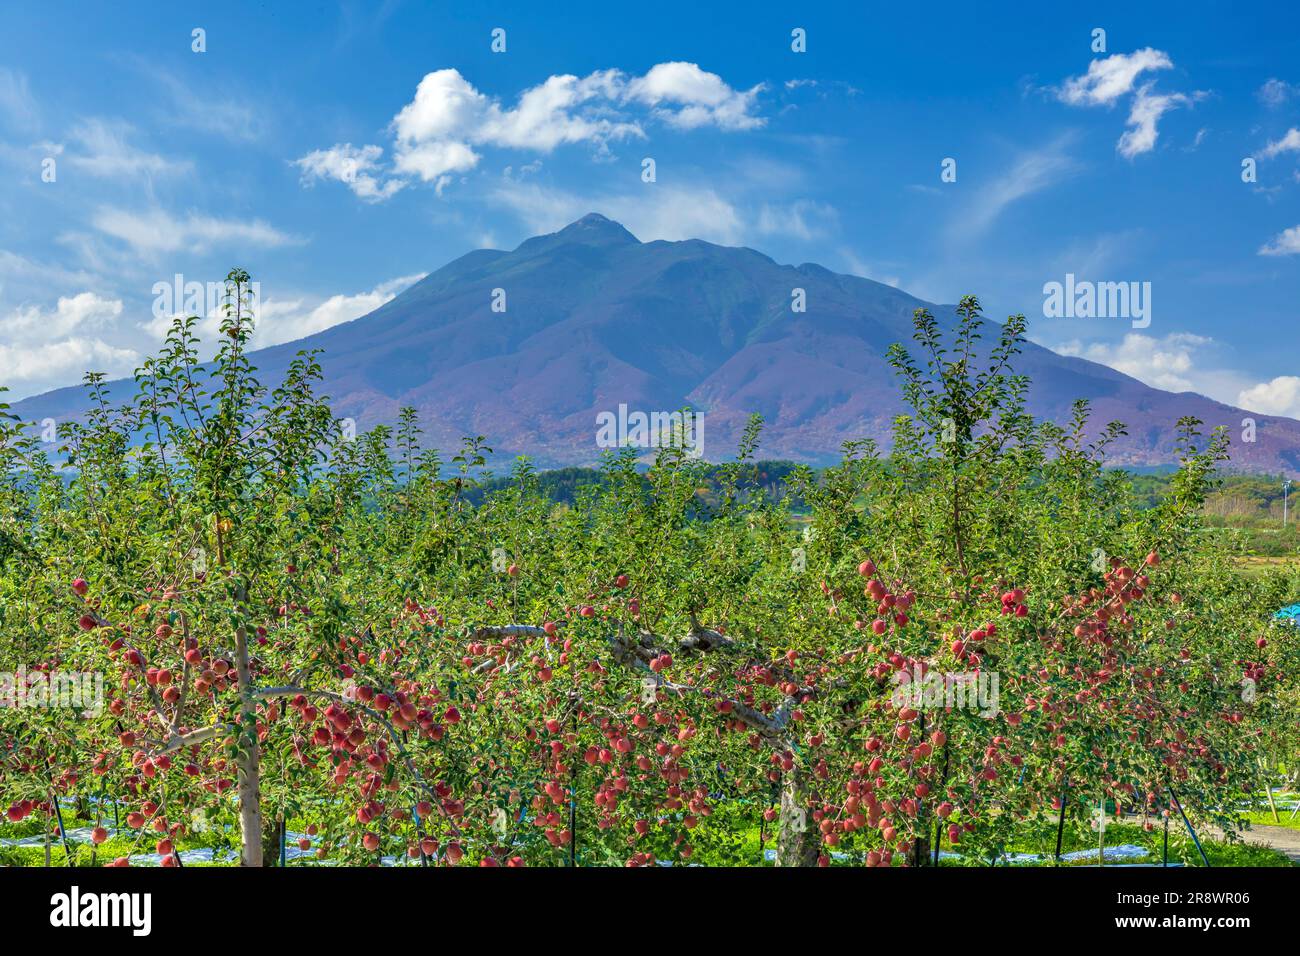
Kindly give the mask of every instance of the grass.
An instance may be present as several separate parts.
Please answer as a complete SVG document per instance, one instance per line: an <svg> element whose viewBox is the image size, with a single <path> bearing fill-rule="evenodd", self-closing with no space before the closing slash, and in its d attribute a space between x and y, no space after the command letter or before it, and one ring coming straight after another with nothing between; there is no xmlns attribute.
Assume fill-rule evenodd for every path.
<svg viewBox="0 0 1300 956"><path fill-rule="evenodd" d="M1246 577L1251 578L1259 577L1272 570L1300 569L1300 555L1292 554L1283 556L1246 555L1234 557L1233 562L1236 570Z"/></svg>
<svg viewBox="0 0 1300 956"><path fill-rule="evenodd" d="M1243 818L1255 825L1273 826L1300 831L1300 815L1291 817L1292 809L1279 807L1278 811L1279 821L1274 820L1272 814L1269 810L1255 811L1243 814Z"/></svg>
<svg viewBox="0 0 1300 956"><path fill-rule="evenodd" d="M772 825L761 831L752 804L723 803L690 834L695 852L691 861L708 866L771 866L764 853L776 847ZM138 831L123 829L97 848L85 839L70 841L74 866L101 866L120 856L152 854L159 835L152 830ZM1248 832L1241 843L1205 839L1201 841L1213 867L1285 867L1293 865L1284 854L1253 840ZM1057 830L1056 817L1044 815L1021 822L1016 838L1001 850L1004 855L1037 854L1042 860L1015 865L1054 866ZM1150 832L1138 823L1108 823L1105 834L1106 847L1132 844L1147 849L1146 863L1158 863L1162 860L1164 827L1157 823ZM219 827L184 835L175 840L177 850L211 849L217 857L234 850L233 833ZM1180 821L1172 820L1169 827L1169 862L1202 867L1201 857ZM45 846L41 844L29 846L0 846L0 866L45 866ZM1099 838L1094 830L1076 821L1069 821L1063 835L1062 854L1096 850ZM0 838L40 837L44 820L33 817L18 824L0 823ZM63 808L63 821L71 832L96 825L94 819L81 818L71 806ZM50 837L50 865L68 865L63 845L55 831ZM943 857L943 866L989 866L988 859ZM1274 825L1268 809L1242 814L1252 824ZM666 840L663 846L652 846L661 860L673 860L679 857ZM858 865L860 854L834 854L833 865ZM1290 819L1290 810L1281 810L1282 825L1300 831L1300 818ZM1096 853L1061 865L1097 865ZM185 866L222 866L230 863L194 861ZM587 865L616 864L622 861L588 859ZM290 821L290 831L302 831L306 822ZM103 823L112 831L112 816ZM945 840L941 850L952 851Z"/></svg>
<svg viewBox="0 0 1300 956"><path fill-rule="evenodd" d="M1201 838L1201 842L1212 867L1289 867L1293 865L1284 854L1257 842L1232 843ZM1025 821L1016 840L1003 849L1006 854L1022 853L1039 854L1045 862L1022 865L1053 866L1056 841L1056 822L1045 817L1035 821ZM1135 823L1108 823L1105 833L1106 847L1128 844L1142 847L1148 851L1147 858L1139 862L1160 863L1163 857L1164 828L1159 824L1150 831ZM1180 824L1171 821L1169 829L1169 862L1192 866L1204 866L1194 843ZM1097 833L1089 828L1067 825L1062 842L1062 855L1078 851L1095 851L1098 845ZM1061 864L1076 866L1098 864L1095 852L1091 856ZM947 865L981 865L984 861L951 861Z"/></svg>
<svg viewBox="0 0 1300 956"><path fill-rule="evenodd" d="M697 835L695 861L709 866L772 865L763 858L763 849L772 849L775 843L770 834L760 848L760 833L757 827L736 832L721 841ZM1213 867L1284 867L1293 865L1282 853L1257 843L1232 844L1213 840L1201 840ZM95 849L87 842L73 842L73 866L101 866L117 857L152 852L152 839L135 840L119 834ZM1110 824L1106 832L1106 845L1133 844L1148 848L1147 862L1160 863L1163 831L1146 832L1138 825ZM1041 832L1028 833L1003 850L1007 853L1038 853L1044 861L1017 865L1052 866L1055 846L1055 827L1046 825ZM0 847L0 866L45 866L44 846ZM1170 828L1169 862L1201 867L1200 857L1187 835ZM1062 853L1096 848L1096 834L1067 830ZM178 851L212 847L212 842L185 836L176 842ZM66 855L56 834L51 841L51 865L66 866ZM945 857L940 864L946 866L985 866L987 861L967 859L957 860ZM1095 865L1095 856L1061 864L1070 866ZM192 862L186 866L214 866L222 863ZM836 865L854 865L854 860L835 860ZM0 827L0 836L13 836Z"/></svg>

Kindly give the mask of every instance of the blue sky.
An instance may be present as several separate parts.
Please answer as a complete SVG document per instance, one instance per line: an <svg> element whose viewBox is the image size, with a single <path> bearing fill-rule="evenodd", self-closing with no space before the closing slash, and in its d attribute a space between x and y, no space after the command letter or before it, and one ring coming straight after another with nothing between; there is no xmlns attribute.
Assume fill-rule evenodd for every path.
<svg viewBox="0 0 1300 956"><path fill-rule="evenodd" d="M596 210L648 240L695 237L760 249L782 263L813 261L947 303L973 291L995 315L1024 311L1035 341L1117 367L1158 387L1199 392L1261 412L1300 416L1300 366L1295 345L1300 306L1300 16L1284 5L1234 14L1232 4L1089 4L1083 13L1027 3L999 13L977 5L760 4L566 4L563 18L548 5L385 3L62 4L8 4L0 49L0 379L17 397L76 382L88 367L126 375L160 340L157 282L219 280L232 265L245 266L262 285L261 343L286 341L370 311L416 278L477 246L508 247ZM1044 318L1044 285L1070 275L1093 282L1150 282L1150 325L1138 329L1126 318ZM644 158L654 158L656 182L641 181ZM955 159L956 181L942 181L943 160ZM792 50L794 29L805 30L806 52ZM505 52L492 51L495 28L505 30ZM1105 29L1105 51L1093 52L1095 28ZM1242 181L1246 158L1254 159L1255 181Z"/></svg>

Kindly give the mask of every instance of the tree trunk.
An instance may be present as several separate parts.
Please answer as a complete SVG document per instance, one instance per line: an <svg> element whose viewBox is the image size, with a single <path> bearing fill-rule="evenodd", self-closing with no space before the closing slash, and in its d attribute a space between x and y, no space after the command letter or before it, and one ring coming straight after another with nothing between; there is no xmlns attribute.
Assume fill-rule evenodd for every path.
<svg viewBox="0 0 1300 956"><path fill-rule="evenodd" d="M807 810L807 793L802 772L798 767L784 774L781 787L779 825L776 848L776 866L781 867L808 867L817 865L820 847L816 828Z"/></svg>
<svg viewBox="0 0 1300 956"><path fill-rule="evenodd" d="M268 817L263 819L262 842L261 850L263 859L263 865L277 868L280 864L281 851L286 837L286 823L283 816L278 814L273 818Z"/></svg>
<svg viewBox="0 0 1300 956"><path fill-rule="evenodd" d="M932 845L929 837L928 822L922 817L918 821L913 851L913 866L924 867L934 865L932 857Z"/></svg>
<svg viewBox="0 0 1300 956"><path fill-rule="evenodd" d="M253 689L250 670L246 628L240 627L236 631L236 663L241 715L237 769L241 838L241 866L258 867L263 866L262 829L260 803L260 756L256 725L256 704L252 695Z"/></svg>

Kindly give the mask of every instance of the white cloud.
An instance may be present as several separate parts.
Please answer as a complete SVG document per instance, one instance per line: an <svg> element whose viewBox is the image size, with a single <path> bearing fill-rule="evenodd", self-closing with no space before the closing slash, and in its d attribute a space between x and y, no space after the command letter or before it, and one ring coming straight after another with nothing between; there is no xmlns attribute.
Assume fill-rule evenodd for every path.
<svg viewBox="0 0 1300 956"><path fill-rule="evenodd" d="M609 141L644 135L638 124L591 113L585 114L574 111L588 103L606 101L616 95L622 82L616 70L597 71L582 79L571 75L553 76L522 94L515 109L502 109L494 102L488 109L478 141L487 144L546 152L566 143L594 142L602 145Z"/></svg>
<svg viewBox="0 0 1300 956"><path fill-rule="evenodd" d="M1127 122L1128 129L1122 134L1116 148L1122 156L1130 159L1153 150L1158 137L1157 123L1165 113L1181 106L1191 106L1205 94L1199 92L1188 94L1179 93L1161 94L1153 92L1154 85L1151 81L1138 86L1136 81L1144 73L1169 69L1175 65L1165 52L1148 47L1129 54L1117 54L1101 59L1094 59L1085 74L1068 79L1055 93L1062 102L1075 106L1112 106L1132 92L1133 97Z"/></svg>
<svg viewBox="0 0 1300 956"><path fill-rule="evenodd" d="M392 177L413 177L434 184L440 192L455 176L477 168L485 148L517 149L546 154L565 144L590 144L598 158L609 157L611 143L647 137L640 118L630 112L632 106L648 108L650 116L680 130L711 126L730 131L751 129L763 125L764 119L753 114L761 84L747 91L735 91L718 76L688 62L659 63L643 76L630 78L616 69L596 71L586 76L554 75L521 93L512 107L477 89L458 70L450 68L427 73L418 84L414 98L395 115L389 126L394 138ZM365 175L373 180L358 191L355 181L348 183L361 198L377 201L397 191L392 179L380 187L379 146L354 147L344 144L306 155L295 162L315 178L340 178L334 170L343 159L365 160Z"/></svg>
<svg viewBox="0 0 1300 956"><path fill-rule="evenodd" d="M377 202L388 198L404 186L403 180L390 178L382 182L375 174L383 151L381 147L373 145L356 148L349 143L335 146L327 150L317 150L295 161L296 165L303 171L303 182L309 184L319 179L333 180L345 183L360 198L369 202Z"/></svg>
<svg viewBox="0 0 1300 956"><path fill-rule="evenodd" d="M102 328L120 315L123 307L121 301L105 299L91 292L83 292L69 297L60 297L54 312L47 312L33 306L22 308L10 313L3 321L6 334L20 336L39 334L49 336L61 336L85 328Z"/></svg>
<svg viewBox="0 0 1300 956"><path fill-rule="evenodd" d="M1056 345L1053 349L1061 355L1079 357L1103 364L1156 388L1177 392L1194 390L1194 374L1198 369L1196 353L1212 343L1212 339L1190 333L1174 333L1160 338L1129 332L1119 343L1106 342L1082 343L1076 340Z"/></svg>
<svg viewBox="0 0 1300 956"><path fill-rule="evenodd" d="M0 381L9 385L12 391L10 397L16 399L68 384L69 378L94 370L115 377L130 375L141 363L141 356L136 351L117 347L98 339L74 339L25 347L0 343Z"/></svg>
<svg viewBox="0 0 1300 956"><path fill-rule="evenodd" d="M1132 104L1128 121L1129 129L1120 138L1116 147L1121 155L1129 159L1152 150L1158 138L1157 123L1163 114L1180 106L1192 105L1196 97L1179 93L1167 94L1155 94L1151 92L1152 84L1146 84L1138 90Z"/></svg>
<svg viewBox="0 0 1300 956"><path fill-rule="evenodd" d="M160 155L143 151L131 146L127 140L133 129L125 122L90 119L79 124L71 130L70 139L81 148L68 151L65 162L93 176L104 178L168 175L187 171L193 166L187 161L179 162L166 159Z"/></svg>
<svg viewBox="0 0 1300 956"><path fill-rule="evenodd" d="M305 298L283 299L268 297L254 304L254 332L251 342L252 348L263 348L296 340L365 315L390 301L402 291L425 277L427 272L387 280L368 291L350 295L338 294L313 302ZM199 319L194 331L210 349L215 348L220 332L222 311L220 306ZM154 339L160 341L166 338L176 316L163 314L139 325Z"/></svg>
<svg viewBox="0 0 1300 956"><path fill-rule="evenodd" d="M717 75L703 70L694 63L676 61L657 64L644 76L633 80L627 86L627 96L655 108L656 114L670 124L687 130L713 124L726 130L745 130L762 126L766 120L751 113L758 94L766 87L761 83L746 91L735 91ZM663 104L669 104L677 109L665 108Z"/></svg>
<svg viewBox="0 0 1300 956"><path fill-rule="evenodd" d="M466 144L455 142L431 142L399 146L395 163L396 170L401 173L416 175L426 182L434 181L440 185L445 184L448 174L470 171L478 164L480 156Z"/></svg>
<svg viewBox="0 0 1300 956"><path fill-rule="evenodd" d="M1273 239L1259 248L1258 254L1264 256L1279 256L1300 254L1300 224L1285 230Z"/></svg>
<svg viewBox="0 0 1300 956"><path fill-rule="evenodd" d="M395 167L398 172L416 175L427 182L474 168L481 158L473 146L498 146L548 153L561 144L589 142L605 150L609 141L644 135L638 124L614 119L586 106L610 99L617 94L621 81L616 71L598 71L584 78L568 75L552 76L539 85L523 92L514 108L503 108L501 104L476 89L456 69L446 69L427 74L418 85L415 98L398 113L391 125L397 141Z"/></svg>
<svg viewBox="0 0 1300 956"><path fill-rule="evenodd" d="M273 247L297 243L301 240L278 230L261 220L223 219L191 212L179 219L160 209L139 213L112 207L103 207L92 217L92 225L101 232L125 243L138 253L147 254L169 253L182 250L201 251L219 246L240 245L244 246Z"/></svg>
<svg viewBox="0 0 1300 956"><path fill-rule="evenodd" d="M990 227L1006 208L1019 200L1060 182L1076 171L1079 165L1069 153L1070 137L1060 137L1039 149L1023 154L1011 169L979 191L975 199L955 225L953 231L961 235L977 235Z"/></svg>
<svg viewBox="0 0 1300 956"><path fill-rule="evenodd" d="M1277 376L1270 381L1255 385L1240 392L1237 403L1240 407L1263 414L1300 418L1300 376Z"/></svg>
<svg viewBox="0 0 1300 956"><path fill-rule="evenodd" d="M1279 140L1268 143L1262 151L1262 155L1267 158L1272 158L1284 152L1300 152L1300 129L1293 127Z"/></svg>
<svg viewBox="0 0 1300 956"><path fill-rule="evenodd" d="M281 303L268 299L260 311L253 344L259 348L295 340L365 315L390 301L408 287L424 278L427 272L387 280L369 291L351 295L334 295L311 308L303 308L301 300Z"/></svg>
<svg viewBox="0 0 1300 956"><path fill-rule="evenodd" d="M1129 332L1118 342L1100 342L1082 343L1076 340L1059 344L1041 343L1062 355L1079 357L1108 366L1153 387L1176 392L1192 391L1228 405L1241 404L1239 397L1253 383L1253 378L1233 369L1215 365L1215 357L1223 353L1224 345L1211 338L1190 333L1174 333L1161 337Z"/></svg>
<svg viewBox="0 0 1300 956"><path fill-rule="evenodd" d="M75 295L59 298L53 311L30 306L17 309L0 319L0 383L14 388L14 397L35 393L60 384L91 369L115 375L130 373L139 364L140 356L132 350L114 346L95 335L111 326L122 313L122 301L106 299L88 291Z"/></svg>
<svg viewBox="0 0 1300 956"><path fill-rule="evenodd" d="M1296 93L1298 88L1294 85L1276 78L1270 78L1261 86L1256 95L1268 108L1276 108L1281 106Z"/></svg>
<svg viewBox="0 0 1300 956"><path fill-rule="evenodd" d="M1111 105L1131 91L1138 76L1144 72L1173 68L1173 64L1167 53L1147 47L1130 54L1117 54L1101 59L1094 59L1085 74L1067 80L1057 92L1058 97L1064 102L1071 105Z"/></svg>

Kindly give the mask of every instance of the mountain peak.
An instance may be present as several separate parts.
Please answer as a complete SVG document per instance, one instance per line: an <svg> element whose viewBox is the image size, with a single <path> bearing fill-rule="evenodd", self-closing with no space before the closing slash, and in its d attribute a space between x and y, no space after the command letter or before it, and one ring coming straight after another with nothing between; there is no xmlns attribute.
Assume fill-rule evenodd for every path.
<svg viewBox="0 0 1300 956"><path fill-rule="evenodd" d="M620 224L599 213L591 212L558 231L554 235L570 241L597 243L639 243L638 239Z"/></svg>
<svg viewBox="0 0 1300 956"><path fill-rule="evenodd" d="M365 316L256 353L261 381L279 382L302 349L323 348L321 391L334 397L333 412L365 428L392 423L399 407L415 407L431 447L457 447L463 435L488 434L498 460L527 453L540 468L593 463L603 454L592 425L617 408L621 432L625 410L649 418L688 406L708 417L706 455L713 461L734 453L754 412L764 416L764 457L830 463L844 441L872 438L886 452L896 416L905 410L888 357L891 344L910 341L915 308L951 315L952 306L930 305L893 287L833 273L811 262L792 268L759 253L696 240L642 243L616 222L593 212L550 234L528 238L512 252L479 249L444 267ZM1174 422L1189 414L1211 426L1239 427L1245 412L1196 396L1157 391L1118 371L1025 342L1015 368L1028 377L1027 410L1039 418L1069 423L1077 397L1092 400L1093 422L1126 421L1128 433L1109 447L1108 463L1127 466L1164 464L1178 460ZM1269 441L1234 443L1232 467L1300 475L1300 422L1263 415ZM85 390L70 388L14 402L11 413L29 422L76 420L84 414ZM137 383L125 379L108 386L117 400L139 394ZM795 286L807 291L807 311L789 318ZM509 291L509 313L497 313L498 292Z"/></svg>

